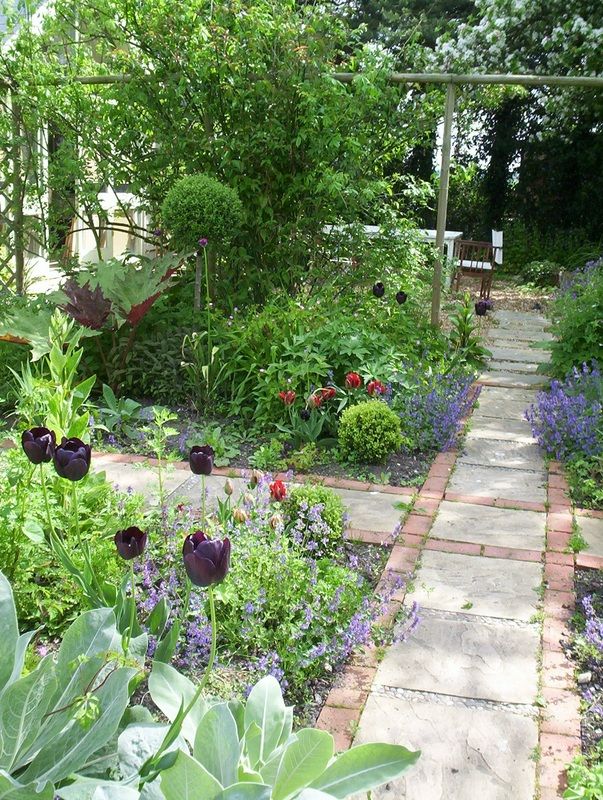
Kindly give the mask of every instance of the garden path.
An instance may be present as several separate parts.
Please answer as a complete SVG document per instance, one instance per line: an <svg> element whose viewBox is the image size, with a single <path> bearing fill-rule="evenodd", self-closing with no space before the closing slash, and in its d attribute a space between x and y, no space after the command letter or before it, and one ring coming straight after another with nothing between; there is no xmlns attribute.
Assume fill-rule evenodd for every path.
<svg viewBox="0 0 603 800"><path fill-rule="evenodd" d="M390 646L380 662L354 737L354 744L375 740L399 743L423 753L407 776L373 793L374 800L469 800L532 800L536 794L539 732L541 633L541 606L546 523L547 475L542 458L523 414L543 379L535 370L547 351L531 349L533 343L545 339L547 320L533 313L499 311L495 316L498 323L489 333L492 360L479 381L482 385L479 403L469 421L467 437L459 455L439 456L440 472L432 471L416 502L413 517L421 503L430 503L432 525L419 547L412 580L403 604L419 603L421 622L408 641ZM406 524L396 546L413 570L410 550L416 543ZM557 797L555 788L543 786L543 797Z"/></svg>

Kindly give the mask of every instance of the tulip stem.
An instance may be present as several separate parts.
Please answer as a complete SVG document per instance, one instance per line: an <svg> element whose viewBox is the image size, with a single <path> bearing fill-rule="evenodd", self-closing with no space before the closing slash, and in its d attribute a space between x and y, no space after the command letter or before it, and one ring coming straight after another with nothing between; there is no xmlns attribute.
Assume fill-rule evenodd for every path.
<svg viewBox="0 0 603 800"><path fill-rule="evenodd" d="M209 585L208 590L208 596L212 634L210 653L208 663L203 677L189 703L177 717L171 725L163 741L155 755L150 758L143 766L141 771L142 779L139 785L141 788L148 780L153 780L157 773L153 769L158 763L162 755L176 740L180 733L184 720L198 701L202 692L206 686L215 660L217 645L217 633L215 604L213 592L213 586ZM187 584L187 604L190 594L190 580Z"/></svg>
<svg viewBox="0 0 603 800"><path fill-rule="evenodd" d="M203 473L201 476L201 525L203 529L205 527L206 505L206 495L205 476Z"/></svg>
<svg viewBox="0 0 603 800"><path fill-rule="evenodd" d="M40 463L40 478L44 500L46 513L50 531L54 536L55 532L54 526L52 520L47 489L43 463Z"/></svg>
<svg viewBox="0 0 603 800"><path fill-rule="evenodd" d="M135 584L134 560L132 558L130 561L131 597L131 602L129 624L123 645L124 655L127 656L128 654L129 647L132 637L136 607Z"/></svg>

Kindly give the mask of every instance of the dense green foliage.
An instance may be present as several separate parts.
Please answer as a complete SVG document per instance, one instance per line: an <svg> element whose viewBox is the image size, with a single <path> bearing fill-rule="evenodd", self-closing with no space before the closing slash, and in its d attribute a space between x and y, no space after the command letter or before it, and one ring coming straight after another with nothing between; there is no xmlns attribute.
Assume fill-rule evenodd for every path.
<svg viewBox="0 0 603 800"><path fill-rule="evenodd" d="M162 220L170 235L170 244L174 250L191 252L198 248L200 239L204 238L215 246L229 242L236 234L243 218L243 207L236 192L208 175L192 175L178 180L169 190L162 204L161 213Z"/></svg>
<svg viewBox="0 0 603 800"><path fill-rule="evenodd" d="M551 347L551 362L553 374L558 377L564 377L571 368L593 361L603 364L603 259L598 259L572 275L562 287L552 306L553 332L556 338Z"/></svg>
<svg viewBox="0 0 603 800"><path fill-rule="evenodd" d="M324 554L329 554L341 548L343 543L344 519L344 507L342 499L331 489L323 486L310 484L292 488L286 501L285 510L287 521L300 541L306 546L313 541L315 550L317 545ZM316 510L324 524L321 528L320 534L321 542L315 543L316 534L313 528L313 516L317 516Z"/></svg>
<svg viewBox="0 0 603 800"><path fill-rule="evenodd" d="M388 456L399 448L402 442L400 419L385 403L379 400L370 400L358 404L347 409L342 413L339 429L338 442L343 455L353 461L376 463L384 462Z"/></svg>

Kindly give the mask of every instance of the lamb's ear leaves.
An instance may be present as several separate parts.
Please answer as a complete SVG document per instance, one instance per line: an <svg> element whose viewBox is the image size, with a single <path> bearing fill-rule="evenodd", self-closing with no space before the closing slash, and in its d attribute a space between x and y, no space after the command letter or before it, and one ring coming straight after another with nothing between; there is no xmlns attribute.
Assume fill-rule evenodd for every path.
<svg viewBox="0 0 603 800"><path fill-rule="evenodd" d="M5 576L0 571L0 641L3 645L0 649L0 692L12 676L19 637L16 612L11 585Z"/></svg>
<svg viewBox="0 0 603 800"><path fill-rule="evenodd" d="M398 777L420 757L420 751L412 752L401 746L381 743L371 743L354 747L338 756L326 770L309 787L318 789L340 800L355 794L368 791Z"/></svg>
<svg viewBox="0 0 603 800"><path fill-rule="evenodd" d="M198 800L202 798L206 800L216 800L223 791L222 785L197 761L183 751L179 751L175 763L168 769L164 770L161 774L160 782L161 790L166 800Z"/></svg>
<svg viewBox="0 0 603 800"><path fill-rule="evenodd" d="M265 763L274 749L278 746L287 718L287 712L280 686L273 676L265 676L253 688L247 700L245 711L245 726L246 730L254 723L259 727L260 733L259 737L253 737L253 746L248 739L248 750L253 750L249 754L254 767L260 763Z"/></svg>

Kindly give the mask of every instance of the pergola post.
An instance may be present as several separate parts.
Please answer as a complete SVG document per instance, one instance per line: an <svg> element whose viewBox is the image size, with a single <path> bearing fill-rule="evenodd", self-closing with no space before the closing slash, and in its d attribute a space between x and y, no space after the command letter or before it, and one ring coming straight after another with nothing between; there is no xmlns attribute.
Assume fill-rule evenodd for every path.
<svg viewBox="0 0 603 800"><path fill-rule="evenodd" d="M432 284L432 295L431 324L437 328L440 323L441 287L442 281L442 268L444 257L444 239L446 226L450 171L452 132L455 102L455 84L451 82L447 84L445 106L442 150L437 213L436 238L436 255L434 266Z"/></svg>
<svg viewBox="0 0 603 800"><path fill-rule="evenodd" d="M23 294L24 290L24 231L22 157L21 150L22 140L20 104L15 92L11 92L12 131L12 151L11 155L12 165L12 220L15 275L15 286L17 294Z"/></svg>

